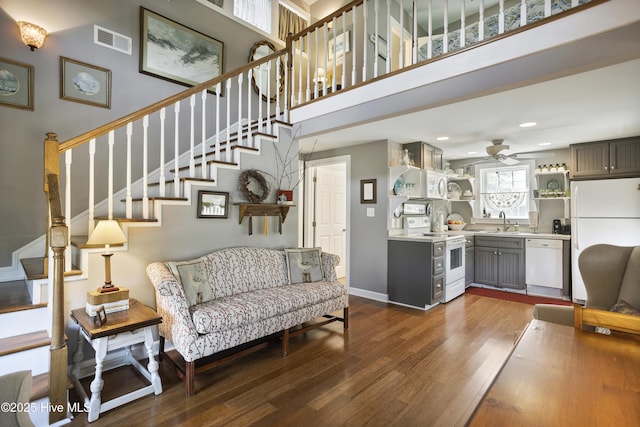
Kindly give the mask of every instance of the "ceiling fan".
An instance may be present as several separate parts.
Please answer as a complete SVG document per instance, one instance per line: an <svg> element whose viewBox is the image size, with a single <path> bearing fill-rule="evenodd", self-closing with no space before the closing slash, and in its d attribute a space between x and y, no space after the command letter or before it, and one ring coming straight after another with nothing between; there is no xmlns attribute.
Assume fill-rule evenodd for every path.
<svg viewBox="0 0 640 427"><path fill-rule="evenodd" d="M544 154L544 155L533 153L528 153L526 157L518 157L517 153L511 150L509 145L504 144L504 139L495 139L491 140L492 145L486 146L486 153L490 156L483 159L463 165L461 166L468 166L484 162L496 160L508 166L511 166L517 164L522 160L527 160L542 157L553 157L553 153Z"/></svg>

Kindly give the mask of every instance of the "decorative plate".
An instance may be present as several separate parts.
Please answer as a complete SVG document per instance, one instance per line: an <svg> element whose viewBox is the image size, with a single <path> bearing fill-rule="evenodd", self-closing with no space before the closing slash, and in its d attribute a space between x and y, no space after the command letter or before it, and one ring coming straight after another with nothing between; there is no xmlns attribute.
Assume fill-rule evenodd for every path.
<svg viewBox="0 0 640 427"><path fill-rule="evenodd" d="M547 189L552 190L557 190L560 188L560 184L558 180L554 179L551 179L547 184Z"/></svg>
<svg viewBox="0 0 640 427"><path fill-rule="evenodd" d="M394 184L393 191L395 195L402 195L404 192L404 182L402 178L403 177L398 177L395 182Z"/></svg>

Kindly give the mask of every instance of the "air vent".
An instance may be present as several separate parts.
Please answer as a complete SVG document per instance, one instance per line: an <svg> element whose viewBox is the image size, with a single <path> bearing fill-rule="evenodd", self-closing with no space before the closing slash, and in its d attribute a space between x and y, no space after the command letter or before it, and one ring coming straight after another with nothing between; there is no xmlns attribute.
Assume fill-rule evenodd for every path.
<svg viewBox="0 0 640 427"><path fill-rule="evenodd" d="M131 55L132 53L132 40L131 38L117 33L108 29L94 25L94 43L106 47Z"/></svg>

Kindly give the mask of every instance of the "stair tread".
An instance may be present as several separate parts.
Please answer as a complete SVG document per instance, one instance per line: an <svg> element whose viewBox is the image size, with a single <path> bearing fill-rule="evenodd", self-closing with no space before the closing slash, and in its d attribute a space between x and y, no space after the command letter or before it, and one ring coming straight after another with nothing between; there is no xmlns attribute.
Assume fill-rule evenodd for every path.
<svg viewBox="0 0 640 427"><path fill-rule="evenodd" d="M151 201L186 201L189 199L184 198L174 197L148 197L148 200ZM133 197L132 202L142 202L144 198L134 198Z"/></svg>
<svg viewBox="0 0 640 427"><path fill-rule="evenodd" d="M202 178L180 177L179 180L184 182L185 181L206 182L211 183L215 183L215 180L212 179ZM158 186L161 184L158 182L154 182L152 183L148 183L148 187L155 186L153 187ZM166 183L172 183L174 179L168 179L167 178Z"/></svg>
<svg viewBox="0 0 640 427"><path fill-rule="evenodd" d="M159 221L157 219L149 218L146 219L142 218L128 218L114 217L110 219L112 219L117 221L118 222L123 222L127 223L132 222L140 222L144 223L157 222ZM109 218L105 217L97 217L93 219L100 220L105 220Z"/></svg>
<svg viewBox="0 0 640 427"><path fill-rule="evenodd" d="M44 273L44 257L36 257L34 258L25 258L19 259L22 265L28 280L40 280L48 278L48 273ZM64 276L67 277L77 275L81 275L82 271L72 266L72 270L66 271L64 272Z"/></svg>
<svg viewBox="0 0 640 427"><path fill-rule="evenodd" d="M3 310L23 306L27 306L31 305L32 301L28 290L26 281L22 280L15 281L0 283L0 313Z"/></svg>
<svg viewBox="0 0 640 427"><path fill-rule="evenodd" d="M46 330L33 332L0 339L0 356L3 356L31 349L50 345L51 340Z"/></svg>
<svg viewBox="0 0 640 427"><path fill-rule="evenodd" d="M47 372L42 374L36 375L32 377L32 385L30 401L35 401L42 398L49 396L49 373ZM70 378L67 375L67 389L69 390L73 388L73 384Z"/></svg>

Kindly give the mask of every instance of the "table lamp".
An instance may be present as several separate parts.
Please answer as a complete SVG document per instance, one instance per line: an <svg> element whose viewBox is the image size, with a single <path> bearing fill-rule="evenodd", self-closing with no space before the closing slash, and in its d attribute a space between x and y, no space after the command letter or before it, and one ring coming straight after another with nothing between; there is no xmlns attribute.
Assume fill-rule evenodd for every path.
<svg viewBox="0 0 640 427"><path fill-rule="evenodd" d="M87 242L88 245L105 245L105 251L102 255L105 260L105 282L103 286L97 289L99 293L118 291L120 289L111 283L111 272L110 259L113 254L110 250L110 245L127 243L127 239L117 221L111 219L99 221L95 229L92 233Z"/></svg>

